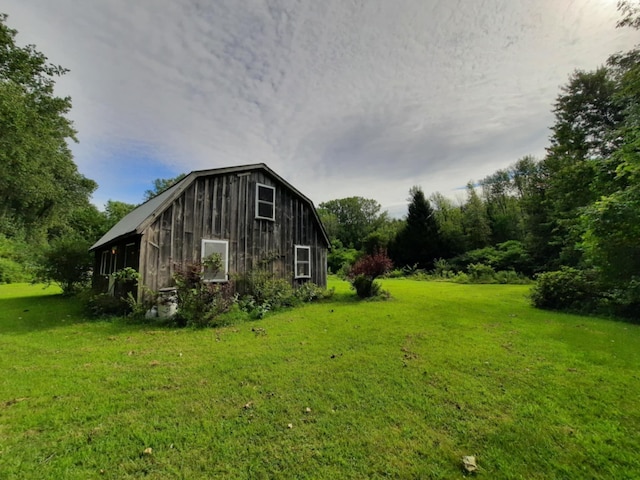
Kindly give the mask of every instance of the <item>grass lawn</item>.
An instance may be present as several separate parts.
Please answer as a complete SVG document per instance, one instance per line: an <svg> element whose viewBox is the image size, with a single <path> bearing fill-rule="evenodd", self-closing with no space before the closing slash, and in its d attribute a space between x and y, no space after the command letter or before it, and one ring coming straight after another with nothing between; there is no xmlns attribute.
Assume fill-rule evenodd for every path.
<svg viewBox="0 0 640 480"><path fill-rule="evenodd" d="M356 302L343 282L332 280L337 292L333 299L221 329L174 330L115 321L86 321L77 304L36 286L3 284L0 289L0 479L183 478L308 478L312 479L381 478L462 478L461 456L475 454L479 467L477 477L491 479L640 478L640 326L608 320L534 310L528 304L526 286L476 285L389 280L383 282L394 298L386 302Z"/></svg>

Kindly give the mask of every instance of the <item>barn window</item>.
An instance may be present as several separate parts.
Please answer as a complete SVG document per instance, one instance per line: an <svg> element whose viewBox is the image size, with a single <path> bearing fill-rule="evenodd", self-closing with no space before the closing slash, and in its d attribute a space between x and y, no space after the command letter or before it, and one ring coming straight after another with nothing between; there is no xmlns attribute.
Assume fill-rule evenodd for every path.
<svg viewBox="0 0 640 480"><path fill-rule="evenodd" d="M206 281L213 282L226 282L228 279L228 262L229 258L228 251L228 241L224 240L209 240L203 239L202 241L201 260L203 261L212 254L218 254L221 256L222 264L222 268L217 271L215 271L210 268L205 268L203 279Z"/></svg>
<svg viewBox="0 0 640 480"><path fill-rule="evenodd" d="M256 218L260 219L275 220L275 187L262 184L256 184Z"/></svg>
<svg viewBox="0 0 640 480"><path fill-rule="evenodd" d="M109 250L106 250L101 253L100 274L103 275L109 275L116 271L117 261L117 247L113 247Z"/></svg>
<svg viewBox="0 0 640 480"><path fill-rule="evenodd" d="M295 245L295 278L311 278L310 264L311 266L310 257L310 246Z"/></svg>
<svg viewBox="0 0 640 480"><path fill-rule="evenodd" d="M110 261L109 250L104 250L101 255L100 272L101 275L108 275L110 272Z"/></svg>
<svg viewBox="0 0 640 480"><path fill-rule="evenodd" d="M138 266L136 260L136 252L137 254L135 243L129 243L125 245L125 253L124 266L127 267L137 268Z"/></svg>

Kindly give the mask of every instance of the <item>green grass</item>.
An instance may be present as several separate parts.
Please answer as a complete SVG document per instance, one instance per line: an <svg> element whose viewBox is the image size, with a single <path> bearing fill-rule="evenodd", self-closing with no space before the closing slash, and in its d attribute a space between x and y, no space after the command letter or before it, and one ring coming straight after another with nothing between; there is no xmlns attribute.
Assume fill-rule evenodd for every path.
<svg viewBox="0 0 640 480"><path fill-rule="evenodd" d="M115 321L85 321L78 305L55 294L56 290L24 285L0 285L0 479L192 478L462 478L461 456L476 455L480 467L477 477L491 479L640 478L640 380L640 326L607 320L541 311L529 307L526 286L476 285L389 280L383 282L394 298L386 302L355 302L345 283L333 280L337 292L333 300L275 314L262 320L220 329L174 330Z"/></svg>

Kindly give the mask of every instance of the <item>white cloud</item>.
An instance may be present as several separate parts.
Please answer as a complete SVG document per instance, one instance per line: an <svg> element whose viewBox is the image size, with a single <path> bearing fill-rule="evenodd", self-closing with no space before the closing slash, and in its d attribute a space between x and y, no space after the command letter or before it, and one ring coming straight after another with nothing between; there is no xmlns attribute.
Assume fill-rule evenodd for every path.
<svg viewBox="0 0 640 480"><path fill-rule="evenodd" d="M81 142L73 149L81 171L101 185L94 199L99 204L110 198L136 202L153 179L195 169L265 161L316 202L352 195L374 198L386 206L402 204L411 185L420 184L427 193L438 190L448 195L471 179L479 179L527 154L543 155L552 119L551 104L574 68L594 69L611 53L634 45L634 32L614 29L617 16L613 3L600 0L545 0L375 1L341 0L311 1L209 1L183 0L79 2L68 0L8 0L9 24L19 30L19 41L33 43L53 61L72 69L59 83L59 92L73 96L73 115ZM119 176L120 171L129 171L129 179Z"/></svg>

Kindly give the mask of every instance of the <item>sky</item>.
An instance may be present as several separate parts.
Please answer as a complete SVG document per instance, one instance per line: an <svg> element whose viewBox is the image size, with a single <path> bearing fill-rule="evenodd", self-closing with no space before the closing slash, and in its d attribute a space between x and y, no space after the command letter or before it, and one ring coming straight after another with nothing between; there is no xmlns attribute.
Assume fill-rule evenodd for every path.
<svg viewBox="0 0 640 480"><path fill-rule="evenodd" d="M140 0L4 0L0 11L9 14L8 25L18 30L18 44L33 44L53 62L71 70L57 81L56 94L72 97L71 115L80 142L71 146L79 171L99 184L92 201L100 208L110 199L139 204L155 178L167 178L195 170L259 163L269 166L317 204L333 199L356 196L376 199L393 217L405 214L410 187L420 185L427 195L437 191L453 199L464 198L464 187L530 154L542 159L548 145L554 100L575 69L592 70L603 64L610 54L632 48L638 41L638 31L614 28L618 17L615 0Z"/></svg>

